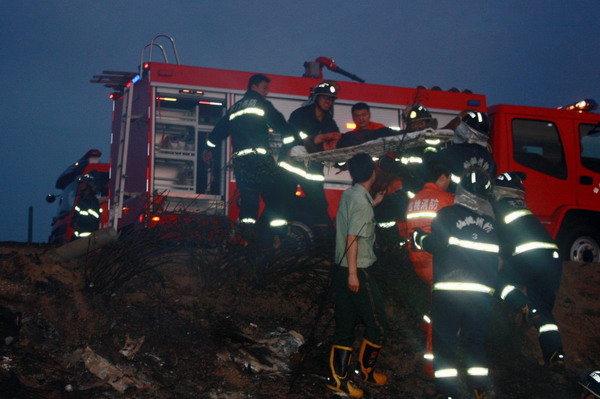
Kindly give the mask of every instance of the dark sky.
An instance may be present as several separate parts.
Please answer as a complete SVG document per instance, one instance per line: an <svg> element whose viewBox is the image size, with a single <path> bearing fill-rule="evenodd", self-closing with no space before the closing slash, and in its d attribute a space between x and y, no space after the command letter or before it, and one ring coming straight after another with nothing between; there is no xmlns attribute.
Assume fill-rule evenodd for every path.
<svg viewBox="0 0 600 399"><path fill-rule="evenodd" d="M111 105L108 88L88 82L90 78L104 70L133 71L139 66L142 47L160 32L174 36L182 64L298 76L303 73L302 63L320 56L333 57L339 66L373 83L412 87L416 85L467 88L487 96L488 105L503 103L555 107L586 98L600 99L600 46L598 25L600 1L506 0L501 2L467 1L359 1L213 1L209 0L57 1L7 0L3 5L0 17L0 85L2 97L0 147L2 151L2 193L0 197L0 241L26 241L28 207L34 207L33 241L46 242L57 205L44 202L45 195L54 191L55 180L64 169L91 148L101 149L105 161L109 156ZM345 79L326 70L325 77Z"/></svg>

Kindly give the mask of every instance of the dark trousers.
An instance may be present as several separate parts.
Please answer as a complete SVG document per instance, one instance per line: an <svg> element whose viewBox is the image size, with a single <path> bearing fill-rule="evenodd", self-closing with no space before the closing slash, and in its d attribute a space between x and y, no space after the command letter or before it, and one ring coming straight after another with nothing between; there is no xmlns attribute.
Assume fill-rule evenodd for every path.
<svg viewBox="0 0 600 399"><path fill-rule="evenodd" d="M262 215L267 221L278 218L287 219L294 200L294 184L286 173L278 166L270 155L251 154L232 159L237 186L240 194L240 210L239 219L250 218L257 220L259 211L260 199L261 196L265 204L265 208Z"/></svg>
<svg viewBox="0 0 600 399"><path fill-rule="evenodd" d="M382 296L376 281L369 273L368 269L358 268L358 275L360 287L357 293L351 292L348 288L348 267L334 266L338 268L333 278L333 286L335 310L335 331L333 339L333 345L352 347L354 340L354 329L359 322L366 326L364 338L376 345L384 345L387 326L387 320L384 310Z"/></svg>
<svg viewBox="0 0 600 399"><path fill-rule="evenodd" d="M434 369L436 373L436 385L439 391L449 395L456 395L459 391L459 377L461 368L458 363L458 348L461 343L464 362L464 368L467 373L467 380L471 388L486 388L489 384L489 377L485 375L472 375L468 370L475 368L485 369L489 368L485 346L488 320L492 304L492 296L484 293L468 291L456 291L434 290L432 294L432 316L433 338ZM444 370L455 370L459 371L459 376L438 376L438 372Z"/></svg>
<svg viewBox="0 0 600 399"><path fill-rule="evenodd" d="M499 274L500 289L509 284L526 289L526 296L518 292L514 295L510 295L505 299L513 309L521 308L528 304L530 311L536 310L532 315L532 321L537 329L546 325L557 325L556 321L553 315L553 310L560 283L562 272L562 263L560 259L553 257L553 250L543 249L537 249L514 256L506 262ZM555 352L562 352L562 343L559 331L550 330L539 334L540 346L546 361Z"/></svg>

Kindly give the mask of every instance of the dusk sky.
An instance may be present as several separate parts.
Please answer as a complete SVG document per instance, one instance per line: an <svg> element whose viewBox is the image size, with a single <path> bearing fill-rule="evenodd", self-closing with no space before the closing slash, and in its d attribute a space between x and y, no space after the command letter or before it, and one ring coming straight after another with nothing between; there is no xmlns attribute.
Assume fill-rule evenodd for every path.
<svg viewBox="0 0 600 399"><path fill-rule="evenodd" d="M297 76L302 76L304 62L322 56L335 58L338 65L372 83L411 87L437 85L446 90L455 87L486 95L488 105L501 103L553 107L569 104L584 98L600 99L600 45L599 34L600 1L508 0L499 2L471 1L312 1L211 1L207 0L59 1L8 0L4 2L0 22L0 73L1 103L2 193L0 197L0 241L26 241L28 207L34 207L33 242L45 242L50 232L50 223L57 205L45 203L45 194L58 192L53 185L61 172L92 147L103 151L102 160L109 161L111 102L108 98L109 90L101 85L89 83L90 78L104 70L135 71L139 65L142 48L158 34L167 34L175 38L181 64ZM325 77L342 80L348 79L325 70Z"/></svg>

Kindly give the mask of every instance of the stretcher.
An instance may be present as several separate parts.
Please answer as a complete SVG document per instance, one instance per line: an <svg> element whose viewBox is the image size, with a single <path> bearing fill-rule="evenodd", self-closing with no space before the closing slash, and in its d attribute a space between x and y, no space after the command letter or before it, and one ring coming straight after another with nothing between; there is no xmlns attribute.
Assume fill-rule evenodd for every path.
<svg viewBox="0 0 600 399"><path fill-rule="evenodd" d="M453 130L447 129L427 129L419 131L399 134L394 136L382 137L354 146L312 153L308 153L304 146L296 146L291 149L289 155L292 160L306 163L315 162L322 162L329 164L347 161L355 155L359 153L366 153L374 157L378 157L390 152L394 152L398 155L409 149L431 145L439 146L452 140L454 134Z"/></svg>

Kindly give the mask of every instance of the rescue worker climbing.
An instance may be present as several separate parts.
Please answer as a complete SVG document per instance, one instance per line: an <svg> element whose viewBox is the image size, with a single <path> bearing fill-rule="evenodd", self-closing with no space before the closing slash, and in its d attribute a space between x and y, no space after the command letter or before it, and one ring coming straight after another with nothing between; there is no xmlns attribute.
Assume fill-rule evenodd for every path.
<svg viewBox="0 0 600 399"><path fill-rule="evenodd" d="M257 224L259 209L259 194L266 205L261 218L261 224L273 226L286 225L286 207L292 201L294 190L293 184L282 169L278 167L271 154L268 140L269 128L279 132L287 143L297 139L281 113L265 98L269 91L270 78L257 73L249 78L247 90L242 99L230 108L208 136L207 143L208 147L216 147L228 136L232 136L232 162L240 197L240 206L239 223L247 225Z"/></svg>
<svg viewBox="0 0 600 399"><path fill-rule="evenodd" d="M339 85L333 81L323 81L313 88L308 101L301 107L291 113L288 122L301 139L306 149L309 153L335 148L335 143L341 134L333 116L333 106L338 94ZM303 189L310 209L310 213L302 216L311 226L331 226L331 218L328 212L328 204L324 191L324 184L323 165L319 162L312 162L306 169L302 163L295 163L285 159L280 161L279 165L295 174L296 181Z"/></svg>
<svg viewBox="0 0 600 399"><path fill-rule="evenodd" d="M408 203L406 216L407 230L412 231L418 228L427 233L431 233L431 224L439 210L454 203L454 194L447 192L450 182L450 173L447 165L436 163L426 165L429 172L428 182L423 187ZM432 255L409 245L409 258L418 277L428 285L430 289L433 285L433 272ZM423 327L426 336L425 343L423 371L424 377L433 378L432 325L430 315L426 314L423 318Z"/></svg>
<svg viewBox="0 0 600 399"><path fill-rule="evenodd" d="M545 365L553 370L560 371L564 369L564 354L558 326L552 312L560 283L563 264L559 258L559 249L547 230L527 207L525 200L525 189L523 183L526 174L519 172L509 172L498 175L494 184L492 204L495 212L500 239L501 252L504 262L500 275L497 292L502 300L514 311L523 313L524 317L531 319L538 332L538 337ZM526 289L527 296L521 289Z"/></svg>
<svg viewBox="0 0 600 399"><path fill-rule="evenodd" d="M462 394L460 387L457 348L461 339L463 344L463 361L466 371L468 385L478 399L495 397L489 377L489 367L485 347L486 327L490 312L497 275L499 246L493 211L488 199L491 189L491 182L486 172L478 168L467 169L456 191L455 204L439 210L431 225L431 235L418 228L412 233L413 245L433 254L433 277L432 310L434 369L436 388L441 398L461 398Z"/></svg>
<svg viewBox="0 0 600 399"><path fill-rule="evenodd" d="M74 208L75 212L72 221L72 226L74 229L73 239L89 236L90 235L99 228L101 210L100 203L92 186L91 181L92 177L88 175L84 175L79 178L78 192L78 196L76 204Z"/></svg>

